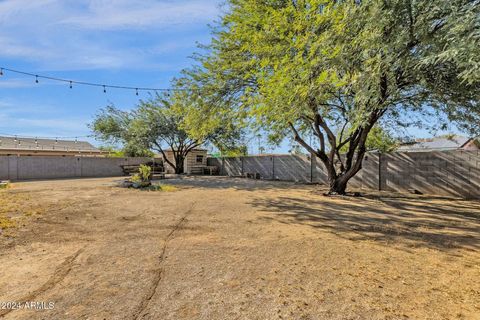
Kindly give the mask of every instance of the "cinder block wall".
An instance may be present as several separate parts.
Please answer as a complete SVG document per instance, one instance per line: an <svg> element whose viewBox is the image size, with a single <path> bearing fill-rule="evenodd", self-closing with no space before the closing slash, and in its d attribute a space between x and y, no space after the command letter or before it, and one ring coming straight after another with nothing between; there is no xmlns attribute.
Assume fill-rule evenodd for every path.
<svg viewBox="0 0 480 320"><path fill-rule="evenodd" d="M449 151L445 152L428 152L394 153L383 156L381 175L382 190L391 191L404 191L410 189L414 189L427 194L450 195L468 198L480 198L480 155L478 151Z"/></svg>
<svg viewBox="0 0 480 320"><path fill-rule="evenodd" d="M0 180L22 180L47 179L85 177L98 177L121 176L123 172L120 165L133 165L145 163L152 160L149 158L108 158L45 156L44 157L12 156L0 156Z"/></svg>
<svg viewBox="0 0 480 320"><path fill-rule="evenodd" d="M271 179L289 181L294 181L309 182L316 179L315 176L322 177L315 165L309 157L292 155L275 155L273 156L257 156L214 158L208 158L207 164L210 166L217 166L221 175L230 176L243 176L248 173L259 173L262 179Z"/></svg>
<svg viewBox="0 0 480 320"><path fill-rule="evenodd" d="M480 151L448 151L446 152L410 152L385 154L369 153L365 157L362 170L349 182L349 187L391 191L407 191L413 189L425 194L456 196L467 198L480 198ZM219 167L221 175L234 176L241 176L247 173L259 173L263 179L271 179L306 182L327 183L327 176L322 164L314 157L287 155L273 155L273 156L226 158L217 159L213 158L208 158L208 164Z"/></svg>

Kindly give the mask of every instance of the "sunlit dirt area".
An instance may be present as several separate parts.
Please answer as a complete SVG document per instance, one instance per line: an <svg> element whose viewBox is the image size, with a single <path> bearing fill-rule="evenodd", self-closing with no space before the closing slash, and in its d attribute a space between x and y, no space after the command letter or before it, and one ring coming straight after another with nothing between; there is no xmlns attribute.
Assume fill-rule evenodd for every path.
<svg viewBox="0 0 480 320"><path fill-rule="evenodd" d="M44 302L42 308L0 308L0 318L11 319L480 319L480 202L446 198L386 193L363 192L361 197L324 197L320 186L215 177L187 177L166 180L172 191L143 191L119 188L119 178L27 182L15 183L10 189L0 190L0 302Z"/></svg>

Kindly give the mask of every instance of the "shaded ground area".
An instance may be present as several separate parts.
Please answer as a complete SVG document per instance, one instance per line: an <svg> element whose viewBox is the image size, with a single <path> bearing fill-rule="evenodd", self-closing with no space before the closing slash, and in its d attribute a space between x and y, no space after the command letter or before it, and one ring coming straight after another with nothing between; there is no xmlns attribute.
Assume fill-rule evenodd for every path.
<svg viewBox="0 0 480 320"><path fill-rule="evenodd" d="M199 177L168 180L180 189L175 192L144 192L116 187L116 179L65 180L17 183L12 189L0 191L0 202L10 205L2 213L5 217L19 222L0 237L0 302L15 301L55 302L55 308L48 310L0 310L0 318L11 319L480 319L480 202L420 196L370 193L361 198L325 198L318 187L285 183L211 177Z"/></svg>

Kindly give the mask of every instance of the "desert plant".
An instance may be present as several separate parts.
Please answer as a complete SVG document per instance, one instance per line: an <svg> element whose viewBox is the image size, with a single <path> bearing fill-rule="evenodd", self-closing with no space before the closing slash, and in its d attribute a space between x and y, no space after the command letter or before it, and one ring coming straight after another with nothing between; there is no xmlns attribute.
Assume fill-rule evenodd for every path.
<svg viewBox="0 0 480 320"><path fill-rule="evenodd" d="M139 170L139 174L143 182L148 182L151 180L152 168L149 166L141 164Z"/></svg>
<svg viewBox="0 0 480 320"><path fill-rule="evenodd" d="M133 185L131 185L135 188L143 188L151 186L152 168L146 165L141 164L139 169L139 173L133 175L131 179L130 180Z"/></svg>

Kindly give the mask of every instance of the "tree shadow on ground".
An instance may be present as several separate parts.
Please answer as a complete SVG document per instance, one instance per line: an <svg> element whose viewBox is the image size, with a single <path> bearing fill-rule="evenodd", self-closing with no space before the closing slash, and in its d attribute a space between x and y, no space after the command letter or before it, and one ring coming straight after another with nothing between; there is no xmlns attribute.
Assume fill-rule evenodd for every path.
<svg viewBox="0 0 480 320"><path fill-rule="evenodd" d="M313 195L308 193L304 196L280 196L276 198L257 198L251 204L258 209L272 214L262 218L288 224L301 224L329 232L350 240L367 240L410 247L427 247L442 250L457 249L478 250L480 246L480 201L468 201L439 197L382 196L370 194L365 197L327 197L317 194Z"/></svg>
<svg viewBox="0 0 480 320"><path fill-rule="evenodd" d="M230 189L254 192L254 200L249 203L257 209L271 214L260 219L273 220L287 224L301 224L329 232L350 240L367 240L380 242L389 245L402 245L406 248L411 247L427 247L442 250L457 249L480 250L480 201L463 200L449 197L406 194L390 192L363 191L361 197L326 197L322 194L327 190L321 186L311 186L289 182L257 180L241 178L198 176L183 176L160 181L185 188L199 188L219 190ZM257 191L279 191L278 195L271 192L266 196L259 197ZM289 194L289 190L296 191Z"/></svg>
<svg viewBox="0 0 480 320"><path fill-rule="evenodd" d="M269 190L276 189L284 189L305 188L305 184L283 181L249 179L245 178L237 177L211 176L200 176L186 175L184 176L177 176L161 180L155 180L154 183L164 183L177 186L213 189L233 189L247 191Z"/></svg>

